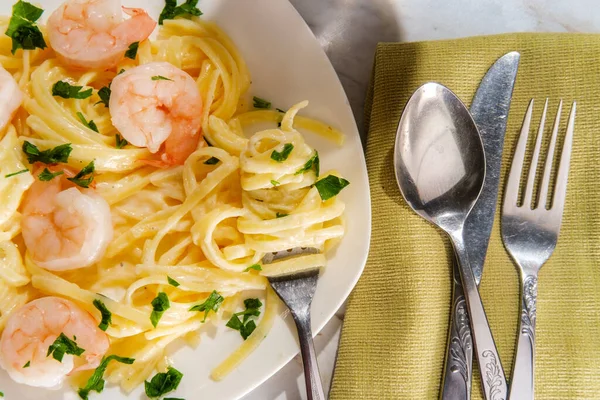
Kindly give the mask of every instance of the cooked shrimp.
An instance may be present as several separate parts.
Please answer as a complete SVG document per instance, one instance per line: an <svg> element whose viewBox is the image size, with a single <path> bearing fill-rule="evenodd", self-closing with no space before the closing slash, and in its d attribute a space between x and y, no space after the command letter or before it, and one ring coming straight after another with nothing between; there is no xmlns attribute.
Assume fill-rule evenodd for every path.
<svg viewBox="0 0 600 400"><path fill-rule="evenodd" d="M51 46L63 63L75 68L109 69L115 67L122 59L129 46L133 43L147 39L157 24L143 9L122 7L123 11L131 18L123 20L120 4L120 0L67 0L56 10L52 13L47 22L48 38Z"/></svg>
<svg viewBox="0 0 600 400"><path fill-rule="evenodd" d="M43 268L56 271L67 270L90 266L101 259L114 235L109 204L92 189L83 189L76 187L68 181L59 177L47 182L36 180L26 193L22 205L23 216L21 221L22 235L28 251L37 265Z"/></svg>
<svg viewBox="0 0 600 400"><path fill-rule="evenodd" d="M23 95L17 83L11 74L3 68L0 63L0 131L4 129L12 119L14 115L21 105L23 100Z"/></svg>
<svg viewBox="0 0 600 400"><path fill-rule="evenodd" d="M108 336L98 328L96 320L87 312L71 301L57 297L45 297L30 302L13 312L9 318L5 329L0 339L0 365L14 381L32 386L59 389L66 375L76 371L96 368L109 347ZM85 351L79 356L65 354L61 363L47 354L49 348L61 333L76 342Z"/></svg>
<svg viewBox="0 0 600 400"><path fill-rule="evenodd" d="M201 136L202 99L198 88L193 78L185 72L166 62L153 62L130 69L114 78L111 85L111 93L109 108L113 124L130 144L140 147L146 147L152 153L157 153L164 143L161 153L161 160L164 165L182 164L197 147Z"/></svg>

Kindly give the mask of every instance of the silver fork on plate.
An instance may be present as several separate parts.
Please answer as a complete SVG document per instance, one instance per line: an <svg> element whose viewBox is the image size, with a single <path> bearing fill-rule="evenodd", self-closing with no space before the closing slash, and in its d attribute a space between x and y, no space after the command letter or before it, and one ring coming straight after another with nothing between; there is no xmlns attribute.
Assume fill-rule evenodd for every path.
<svg viewBox="0 0 600 400"><path fill-rule="evenodd" d="M573 136L576 106L573 101L568 122L553 195L550 196L550 181L562 107L562 99L559 104L547 153L538 199L535 205L533 196L536 179L536 170L539 159L548 104L547 99L544 107L527 178L522 205L518 203L519 190L532 115L534 100L530 101L513 159L506 187L501 218L501 231L504 244L507 250L520 270L522 292L520 318L517 340L517 346L509 393L510 400L534 399L534 373L536 306L538 272L554 251L560 230L565 201ZM552 197L551 206L547 208L548 200Z"/></svg>
<svg viewBox="0 0 600 400"><path fill-rule="evenodd" d="M308 400L326 400L320 376L315 348L312 335L310 310L312 301L316 288L320 271L319 267L299 272L267 278L272 288L290 310L297 328L303 364ZM284 251L268 253L261 259L264 265L303 255L320 253L319 249L308 247L298 247Z"/></svg>

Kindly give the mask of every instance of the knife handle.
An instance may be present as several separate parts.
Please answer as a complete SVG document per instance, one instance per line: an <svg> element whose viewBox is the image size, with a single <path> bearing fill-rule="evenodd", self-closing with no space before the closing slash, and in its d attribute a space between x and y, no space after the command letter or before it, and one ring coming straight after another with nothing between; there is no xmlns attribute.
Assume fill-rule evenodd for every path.
<svg viewBox="0 0 600 400"><path fill-rule="evenodd" d="M472 368L473 345L467 310L466 302L460 280L460 275L456 260L454 260L453 267L453 290L452 307L450 321L450 329L448 340L440 400L469 400L471 392Z"/></svg>

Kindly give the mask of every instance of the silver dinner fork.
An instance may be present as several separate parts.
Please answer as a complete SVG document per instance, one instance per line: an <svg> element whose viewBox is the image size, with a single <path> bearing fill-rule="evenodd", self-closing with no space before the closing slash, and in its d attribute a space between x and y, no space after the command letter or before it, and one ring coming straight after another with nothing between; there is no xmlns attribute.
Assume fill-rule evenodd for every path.
<svg viewBox="0 0 600 400"><path fill-rule="evenodd" d="M573 136L576 107L576 102L573 102L568 122L553 195L550 197L550 181L562 107L562 99L559 104L552 132L537 201L535 205L533 196L536 179L536 168L539 160L548 103L546 100L539 127L528 175L522 205L518 201L519 190L532 115L534 100L530 101L513 159L504 197L501 222L502 239L508 252L520 269L521 283L521 301L520 320L517 339L517 346L509 394L511 400L534 399L534 373L536 306L538 273L543 264L547 261L555 249L560 229L565 201ZM546 207L550 199L551 205Z"/></svg>

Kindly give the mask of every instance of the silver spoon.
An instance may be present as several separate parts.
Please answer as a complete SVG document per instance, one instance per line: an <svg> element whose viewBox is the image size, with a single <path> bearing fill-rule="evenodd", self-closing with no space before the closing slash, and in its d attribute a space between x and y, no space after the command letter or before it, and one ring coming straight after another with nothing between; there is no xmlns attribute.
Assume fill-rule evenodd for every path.
<svg viewBox="0 0 600 400"><path fill-rule="evenodd" d="M402 195L415 212L447 233L451 240L457 257L462 283L466 298L474 345L481 375L484 397L489 400L507 399L506 379L472 271L469 264L463 238L464 223L480 193L485 177L485 160L484 149L477 128L466 107L448 88L435 83L427 83L416 90L408 102L399 122L395 144L394 163L396 178Z"/></svg>

